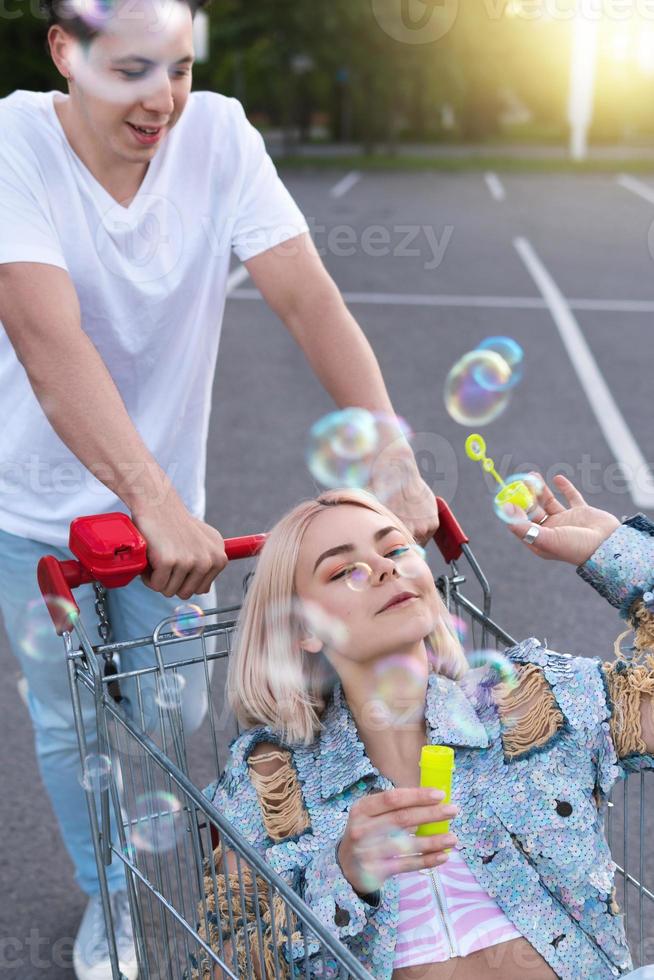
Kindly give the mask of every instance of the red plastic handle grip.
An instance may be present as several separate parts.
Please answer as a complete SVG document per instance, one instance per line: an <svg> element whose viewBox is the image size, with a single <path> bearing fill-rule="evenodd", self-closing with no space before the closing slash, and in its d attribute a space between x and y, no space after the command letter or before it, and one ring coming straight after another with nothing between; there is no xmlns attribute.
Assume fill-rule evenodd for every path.
<svg viewBox="0 0 654 980"><path fill-rule="evenodd" d="M261 550L267 538L267 534L256 534L224 540L225 549L228 560L237 560L257 555Z"/></svg>
<svg viewBox="0 0 654 980"><path fill-rule="evenodd" d="M53 556L45 556L39 562L37 572L38 583L58 635L70 631L80 611L71 591L81 585L97 581L109 589L123 587L147 569L146 542L128 517L122 513L101 515L76 519L71 525L69 546L79 560L60 561ZM262 533L226 539L224 543L227 558L231 561L254 556L261 550L267 536Z"/></svg>
<svg viewBox="0 0 654 980"><path fill-rule="evenodd" d="M88 579L83 578L81 565L75 561L67 561L63 562L51 555L42 557L38 564L37 575L39 587L58 635L71 631L73 625L79 614L79 608L73 597L72 589Z"/></svg>
<svg viewBox="0 0 654 980"><path fill-rule="evenodd" d="M442 498L436 497L439 516L439 528L434 536L434 540L447 564L459 559L462 553L462 546L469 543L469 539L459 524L446 501Z"/></svg>

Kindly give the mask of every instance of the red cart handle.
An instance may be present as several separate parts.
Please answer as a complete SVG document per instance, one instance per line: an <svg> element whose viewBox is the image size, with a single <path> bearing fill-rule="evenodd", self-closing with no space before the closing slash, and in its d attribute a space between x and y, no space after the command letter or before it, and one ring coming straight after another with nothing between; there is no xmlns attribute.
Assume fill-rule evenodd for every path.
<svg viewBox="0 0 654 980"><path fill-rule="evenodd" d="M45 556L39 562L37 572L38 584L58 634L69 631L79 615L79 608L73 597L72 590L83 584L98 582L108 589L123 587L147 569L147 542L126 514L116 513L77 518L70 526L69 547L78 560L61 561L53 556ZM224 542L227 558L231 561L253 556L261 550L266 539L264 533L228 539Z"/></svg>
<svg viewBox="0 0 654 980"><path fill-rule="evenodd" d="M463 546L469 543L469 539L459 524L446 501L442 498L436 497L439 517L439 527L434 536L434 540L447 564L461 557Z"/></svg>
<svg viewBox="0 0 654 980"><path fill-rule="evenodd" d="M109 589L124 587L148 568L146 541L127 515L122 513L112 513L79 518L73 521L70 528L69 547L76 559L61 561L53 556L45 556L39 561L37 573L39 586L58 634L70 631L80 612L71 590L96 581ZM440 523L434 539L447 563L460 558L462 546L469 541L443 498L436 498ZM228 560L232 561L254 556L260 551L267 539L265 533L225 539L224 545Z"/></svg>

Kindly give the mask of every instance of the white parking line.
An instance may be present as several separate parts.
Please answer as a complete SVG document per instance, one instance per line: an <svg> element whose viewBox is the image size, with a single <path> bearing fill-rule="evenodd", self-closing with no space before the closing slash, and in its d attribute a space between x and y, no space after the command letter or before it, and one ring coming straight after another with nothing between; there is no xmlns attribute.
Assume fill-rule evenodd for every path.
<svg viewBox="0 0 654 980"><path fill-rule="evenodd" d="M566 299L528 241L523 238L516 238L513 243L515 247L546 302L577 375L611 451L620 465L635 505L644 508L654 508L654 478L605 381Z"/></svg>
<svg viewBox="0 0 654 980"><path fill-rule="evenodd" d="M610 312L633 313L649 313L654 312L654 301L642 300L612 300L608 299L602 300L582 299L568 300L570 308L575 310L584 311Z"/></svg>
<svg viewBox="0 0 654 980"><path fill-rule="evenodd" d="M353 171L347 175L334 186L331 188L330 195L334 198L341 198L351 190L360 180L362 176L361 172Z"/></svg>
<svg viewBox="0 0 654 980"><path fill-rule="evenodd" d="M343 292L342 296L349 305L372 305L402 307L441 307L473 309L549 310L546 301L539 297L525 297L470 295L383 293ZM568 304L571 310L613 313L646 314L654 312L654 300L619 300L569 299ZM262 300L261 293L255 289L234 289L229 299L244 300Z"/></svg>
<svg viewBox="0 0 654 980"><path fill-rule="evenodd" d="M249 273L245 265L240 265L233 270L228 276L226 284L226 294L229 295L234 292L242 282L243 282L249 277Z"/></svg>
<svg viewBox="0 0 654 980"><path fill-rule="evenodd" d="M493 198L497 201L503 201L506 197L505 189L497 174L491 172L485 173L485 181Z"/></svg>
<svg viewBox="0 0 654 980"><path fill-rule="evenodd" d="M341 295L347 303L362 305L436 307L519 309L524 310L530 309L543 310L547 308L545 303L541 298L519 297L449 295L444 294L364 293L342 291ZM263 298L257 289L236 289L231 295L229 299L246 300L259 300Z"/></svg>
<svg viewBox="0 0 654 980"><path fill-rule="evenodd" d="M541 309L545 307L541 299L528 297L474 296L439 294L409 294L344 292L343 296L347 303L358 304L404 306L446 307L516 309Z"/></svg>
<svg viewBox="0 0 654 980"><path fill-rule="evenodd" d="M654 204L654 190L643 182L635 178L625 174L621 174L616 177L616 181L619 185L644 199L650 203Z"/></svg>

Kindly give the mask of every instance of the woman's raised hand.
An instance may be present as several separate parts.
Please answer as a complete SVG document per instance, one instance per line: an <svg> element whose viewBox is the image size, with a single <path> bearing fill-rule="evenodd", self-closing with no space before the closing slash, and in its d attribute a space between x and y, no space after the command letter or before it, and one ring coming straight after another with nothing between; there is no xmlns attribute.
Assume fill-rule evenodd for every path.
<svg viewBox="0 0 654 980"><path fill-rule="evenodd" d="M410 837L420 824L450 820L459 812L458 807L440 802L444 796L442 792L427 788L406 788L402 787L368 795L352 805L344 834L338 846L338 859L343 873L356 892L363 895L376 891L387 878L400 873L434 867L444 863L448 857L443 851L458 842L454 834L442 834L423 837Z"/></svg>
<svg viewBox="0 0 654 980"><path fill-rule="evenodd" d="M543 483L543 489L538 498L539 509L531 521L518 507L513 507L512 518L523 516L524 520L509 524L510 531L528 546L530 550L543 559L564 561L577 566L585 562L620 524L616 517L605 511L589 506L572 482L562 475L556 475L553 481L557 490L566 498L567 506L562 504L547 485ZM537 537L531 542L524 537L530 529L537 529Z"/></svg>

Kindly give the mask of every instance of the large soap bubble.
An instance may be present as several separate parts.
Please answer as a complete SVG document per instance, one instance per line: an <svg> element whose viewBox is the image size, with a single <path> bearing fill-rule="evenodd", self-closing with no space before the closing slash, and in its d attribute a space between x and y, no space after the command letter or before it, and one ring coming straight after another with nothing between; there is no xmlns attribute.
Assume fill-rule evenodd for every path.
<svg viewBox="0 0 654 980"><path fill-rule="evenodd" d="M178 637L196 637L201 635L204 629L204 611L199 605L192 603L185 603L176 607L174 611L174 618L171 624L171 629L174 635Z"/></svg>
<svg viewBox="0 0 654 980"><path fill-rule="evenodd" d="M500 415L508 405L510 394L511 369L505 360L496 352L476 350L465 354L453 367L449 373L445 383L444 398L447 411L454 420L463 425L481 425L488 424Z"/></svg>
<svg viewBox="0 0 654 980"><path fill-rule="evenodd" d="M181 710L183 702L183 693L186 686L186 678L181 674L175 672L173 673L167 673L163 676L158 677L157 682L157 690L154 698L155 702L162 710L171 712Z"/></svg>
<svg viewBox="0 0 654 980"><path fill-rule="evenodd" d="M356 843L354 859L358 867L359 876L363 887L367 893L372 893L383 887L385 881L400 870L402 859L419 853L419 846L415 838L405 829L399 827L388 819L383 818L374 825L376 829L369 831L365 837Z"/></svg>
<svg viewBox="0 0 654 980"><path fill-rule="evenodd" d="M398 575L403 578L411 579L418 578L425 574L425 564L427 560L426 550L418 544L413 544L405 548L398 549L399 553L394 558Z"/></svg>
<svg viewBox="0 0 654 980"><path fill-rule="evenodd" d="M319 420L311 428L306 457L309 469L316 481L328 488L365 488L370 482L372 469L383 447L387 445L389 438L406 439L410 434L410 429L402 419L380 413L374 413L362 408L352 407L330 413Z"/></svg>
<svg viewBox="0 0 654 980"><path fill-rule="evenodd" d="M60 643L56 635L55 628L46 602L61 616L67 627L67 631L72 632L79 618L79 614L75 604L64 598L52 595L47 597L30 600L25 607L19 639L19 644L23 654L31 660L42 661L52 656L53 647Z"/></svg>
<svg viewBox="0 0 654 980"><path fill-rule="evenodd" d="M87 95L130 108L150 98L177 77L178 69L174 61L170 63L171 51L179 47L178 41L183 38L188 10L176 0L117 0L65 0L62 6L62 17L82 21L89 30L97 34L89 40L71 41L67 57L71 78L76 86ZM135 122L140 126L142 115Z"/></svg>
<svg viewBox="0 0 654 980"><path fill-rule="evenodd" d="M185 829L184 809L180 801L171 793L161 790L140 794L135 801L134 820L132 826L131 842L137 851L145 851L151 853L161 853L173 850Z"/></svg>
<svg viewBox="0 0 654 980"><path fill-rule="evenodd" d="M502 386L499 390L506 390L506 387L513 388L522 380L522 365L524 354L521 346L512 338L503 336L485 338L478 346L477 350L487 350L499 354L512 370L508 382L501 382ZM478 381L483 386L492 389L499 382L494 373L487 374L482 370L478 375Z"/></svg>
<svg viewBox="0 0 654 980"><path fill-rule="evenodd" d="M449 373L445 383L444 398L447 411L454 420L463 425L482 425L490 423L506 409L512 389L521 381L524 356L521 346L512 338L504 336L493 336L483 340L474 351L470 351L458 360Z"/></svg>
<svg viewBox="0 0 654 980"><path fill-rule="evenodd" d="M518 676L515 665L507 656L498 650L490 649L475 650L468 654L468 661L471 669L486 668L494 684L505 684L509 690L513 690L518 684Z"/></svg>
<svg viewBox="0 0 654 980"><path fill-rule="evenodd" d="M376 724L380 727L386 727L391 724L399 727L415 725L417 720L413 708L417 700L424 699L427 682L428 664L417 661L409 655L399 653L385 658L373 665L373 687L370 702L376 716ZM367 722L372 723L372 717Z"/></svg>
<svg viewBox="0 0 654 980"><path fill-rule="evenodd" d="M355 488L364 486L368 483L370 463L378 444L378 433L373 414L360 408L349 408L329 414L315 423L310 432L310 441L307 453L307 464L315 479L324 486L334 488L345 486Z"/></svg>
<svg viewBox="0 0 654 980"><path fill-rule="evenodd" d="M86 755L84 761L82 771L79 777L80 786L87 791L99 794L108 789L110 782L112 766L111 760L108 755L92 753Z"/></svg>

